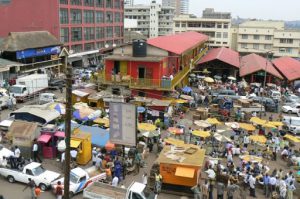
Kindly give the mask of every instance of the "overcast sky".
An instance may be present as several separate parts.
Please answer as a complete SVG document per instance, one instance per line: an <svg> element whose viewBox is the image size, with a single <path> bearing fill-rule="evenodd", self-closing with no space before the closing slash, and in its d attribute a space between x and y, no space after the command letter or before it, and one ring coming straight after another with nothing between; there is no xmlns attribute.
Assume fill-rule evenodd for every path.
<svg viewBox="0 0 300 199"><path fill-rule="evenodd" d="M217 11L232 12L232 17L251 18L281 20L300 20L300 16L299 12L300 8L300 0L190 0L190 13L195 14L198 16L202 16L202 10L206 8L213 8ZM135 4L138 3L144 3L149 4L151 0L134 0ZM161 0L157 0L157 2L161 2Z"/></svg>

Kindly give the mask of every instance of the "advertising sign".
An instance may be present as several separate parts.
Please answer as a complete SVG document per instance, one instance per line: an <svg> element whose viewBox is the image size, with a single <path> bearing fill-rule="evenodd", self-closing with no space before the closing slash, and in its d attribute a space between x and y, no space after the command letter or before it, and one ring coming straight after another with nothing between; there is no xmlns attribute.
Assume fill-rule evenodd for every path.
<svg viewBox="0 0 300 199"><path fill-rule="evenodd" d="M118 103L116 103L110 102L109 106L110 124L110 140L112 143L124 145L129 146L136 146L136 130L137 126L136 113L136 106L132 104Z"/></svg>
<svg viewBox="0 0 300 199"><path fill-rule="evenodd" d="M25 58L34 57L46 55L52 55L59 54L61 50L60 46L54 46L50 47L34 49L28 49L20 51L17 51L16 54L17 59L23 59Z"/></svg>

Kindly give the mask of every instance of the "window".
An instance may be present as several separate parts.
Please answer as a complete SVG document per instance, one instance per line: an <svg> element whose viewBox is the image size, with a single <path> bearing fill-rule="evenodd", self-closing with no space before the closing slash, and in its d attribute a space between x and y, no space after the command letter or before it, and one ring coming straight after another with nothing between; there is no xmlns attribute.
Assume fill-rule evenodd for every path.
<svg viewBox="0 0 300 199"><path fill-rule="evenodd" d="M182 22L181 27L186 27L186 25L187 24L183 23Z"/></svg>
<svg viewBox="0 0 300 199"><path fill-rule="evenodd" d="M120 5L120 0L115 0L114 3L114 7L119 9L121 6L120 7L121 3Z"/></svg>
<svg viewBox="0 0 300 199"><path fill-rule="evenodd" d="M64 4L67 5L68 4L68 0L60 0L60 4ZM0 0L0 2L1 2L1 1Z"/></svg>
<svg viewBox="0 0 300 199"><path fill-rule="evenodd" d="M217 28L222 28L222 24L217 24Z"/></svg>
<svg viewBox="0 0 300 199"><path fill-rule="evenodd" d="M82 5L82 0L71 0L71 4L74 5Z"/></svg>
<svg viewBox="0 0 300 199"><path fill-rule="evenodd" d="M270 35L266 35L265 38L265 40L271 40L272 38L272 36Z"/></svg>
<svg viewBox="0 0 300 199"><path fill-rule="evenodd" d="M82 39L82 28L80 27L75 27L71 28L71 37L72 39L70 40L75 41L81 41Z"/></svg>
<svg viewBox="0 0 300 199"><path fill-rule="evenodd" d="M242 39L248 39L248 35L244 34L242 34Z"/></svg>
<svg viewBox="0 0 300 199"><path fill-rule="evenodd" d="M259 40L260 38L260 36L259 35L255 35L253 36L254 40Z"/></svg>
<svg viewBox="0 0 300 199"><path fill-rule="evenodd" d="M228 38L228 33L227 32L223 32L223 38Z"/></svg>
<svg viewBox="0 0 300 199"><path fill-rule="evenodd" d="M102 11L97 11L96 14L96 23L104 23L104 15Z"/></svg>
<svg viewBox="0 0 300 199"><path fill-rule="evenodd" d="M223 26L224 29L228 29L228 24L224 24L224 28Z"/></svg>
<svg viewBox="0 0 300 199"><path fill-rule="evenodd" d="M86 51L93 50L94 48L94 43L86 43L84 49Z"/></svg>
<svg viewBox="0 0 300 199"><path fill-rule="evenodd" d="M114 29L114 37L120 37L121 35L121 28L118 26L117 25Z"/></svg>
<svg viewBox="0 0 300 199"><path fill-rule="evenodd" d="M272 45L270 44L265 44L264 47L264 49L271 49L272 47Z"/></svg>
<svg viewBox="0 0 300 199"><path fill-rule="evenodd" d="M259 44L253 44L253 49L258 50L259 48Z"/></svg>
<svg viewBox="0 0 300 199"><path fill-rule="evenodd" d="M113 23L113 13L111 12L107 12L106 15L106 23Z"/></svg>
<svg viewBox="0 0 300 199"><path fill-rule="evenodd" d="M81 24L82 22L82 17L81 10L73 9L72 8L70 12L71 22L73 24Z"/></svg>
<svg viewBox="0 0 300 199"><path fill-rule="evenodd" d="M247 48L247 44L246 43L242 43L241 46L241 48L245 48L243 49Z"/></svg>
<svg viewBox="0 0 300 199"><path fill-rule="evenodd" d="M84 0L84 5L87 6L93 7L94 5L94 0Z"/></svg>
<svg viewBox="0 0 300 199"><path fill-rule="evenodd" d="M80 44L78 45L72 45L71 48L75 53L83 51L82 50L82 45Z"/></svg>
<svg viewBox="0 0 300 199"><path fill-rule="evenodd" d="M104 47L104 42L97 42L96 45L97 49L100 49Z"/></svg>
<svg viewBox="0 0 300 199"><path fill-rule="evenodd" d="M222 33L221 32L217 32L216 34L216 38L221 38L222 37Z"/></svg>
<svg viewBox="0 0 300 199"><path fill-rule="evenodd" d="M103 8L104 6L104 0L96 0L95 2L97 7L99 7Z"/></svg>
<svg viewBox="0 0 300 199"><path fill-rule="evenodd" d="M292 48L286 48L286 52L288 53L292 53L293 52Z"/></svg>
<svg viewBox="0 0 300 199"><path fill-rule="evenodd" d="M293 39L280 39L280 43L293 44Z"/></svg>
<svg viewBox="0 0 300 199"><path fill-rule="evenodd" d="M115 18L114 22L121 22L121 16L119 12L115 12Z"/></svg>
<svg viewBox="0 0 300 199"><path fill-rule="evenodd" d="M60 24L68 24L69 23L68 16L68 9L60 9Z"/></svg>
<svg viewBox="0 0 300 199"><path fill-rule="evenodd" d="M106 8L113 8L112 0L106 0Z"/></svg>
<svg viewBox="0 0 300 199"><path fill-rule="evenodd" d="M105 32L104 27L97 27L96 30L96 39L101 39L105 38Z"/></svg>
<svg viewBox="0 0 300 199"><path fill-rule="evenodd" d="M94 28L92 27L87 27L85 28L84 29L84 36L85 40L94 40L95 38L94 32Z"/></svg>
<svg viewBox="0 0 300 199"><path fill-rule="evenodd" d="M69 29L67 28L61 28L60 31L60 40L62 43L66 43L69 42Z"/></svg>
<svg viewBox="0 0 300 199"><path fill-rule="evenodd" d="M113 27L106 27L106 37L108 38L112 38L113 36Z"/></svg>
<svg viewBox="0 0 300 199"><path fill-rule="evenodd" d="M84 13L84 22L87 23L94 23L94 11L89 10L85 10Z"/></svg>

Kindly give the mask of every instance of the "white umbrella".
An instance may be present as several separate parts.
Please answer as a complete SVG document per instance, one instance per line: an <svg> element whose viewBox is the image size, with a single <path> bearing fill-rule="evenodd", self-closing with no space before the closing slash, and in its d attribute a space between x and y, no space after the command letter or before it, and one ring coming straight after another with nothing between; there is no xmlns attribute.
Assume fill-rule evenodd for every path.
<svg viewBox="0 0 300 199"><path fill-rule="evenodd" d="M194 121L194 123L195 124L200 127L205 128L212 126L211 125L211 124L203 120L198 120Z"/></svg>
<svg viewBox="0 0 300 199"><path fill-rule="evenodd" d="M236 80L236 78L231 76L229 76L228 79L231 80Z"/></svg>
<svg viewBox="0 0 300 199"><path fill-rule="evenodd" d="M155 137L159 135L160 134L156 131L150 131L152 132L147 131L147 132L140 133L142 134L142 136L149 138Z"/></svg>
<svg viewBox="0 0 300 199"><path fill-rule="evenodd" d="M222 135L218 133L215 133L214 136L214 138L220 142L231 142L232 140L226 136Z"/></svg>

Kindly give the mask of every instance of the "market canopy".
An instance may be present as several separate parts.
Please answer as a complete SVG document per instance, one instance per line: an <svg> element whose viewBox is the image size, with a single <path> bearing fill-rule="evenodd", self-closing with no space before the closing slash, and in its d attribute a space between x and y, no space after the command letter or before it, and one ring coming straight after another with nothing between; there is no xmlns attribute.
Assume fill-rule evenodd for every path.
<svg viewBox="0 0 300 199"><path fill-rule="evenodd" d="M265 136L261 135L253 135L249 136L249 139L255 142L259 142L260 143L265 144L267 140Z"/></svg>
<svg viewBox="0 0 300 199"><path fill-rule="evenodd" d="M270 61L269 61L265 58L256 54L253 53L242 57L241 62L242 63L240 69L240 77L243 77L248 75L253 74L260 71L264 71L280 79L283 79L282 75L277 71Z"/></svg>
<svg viewBox="0 0 300 199"><path fill-rule="evenodd" d="M218 125L222 123L220 122L215 118L209 118L205 120L207 121L206 122L210 123L212 125Z"/></svg>
<svg viewBox="0 0 300 199"><path fill-rule="evenodd" d="M51 135L45 134L41 135L38 139L38 142L47 143L48 143L51 138Z"/></svg>
<svg viewBox="0 0 300 199"><path fill-rule="evenodd" d="M178 135L183 134L183 129L174 127L169 127L168 130L169 132L175 135Z"/></svg>
<svg viewBox="0 0 300 199"><path fill-rule="evenodd" d="M193 122L195 123L194 124L200 127L205 128L211 127L211 124L209 122L202 120L197 120Z"/></svg>
<svg viewBox="0 0 300 199"><path fill-rule="evenodd" d="M251 124L245 123L238 123L240 129L243 129L247 131L255 131L256 128Z"/></svg>
<svg viewBox="0 0 300 199"><path fill-rule="evenodd" d="M138 126L138 130L143 131L155 131L156 130L156 126L152 124L148 123L139 123Z"/></svg>
<svg viewBox="0 0 300 199"><path fill-rule="evenodd" d="M292 81L300 79L300 61L297 60L293 58L285 56L286 57L281 57L276 59L272 61L274 65L288 81Z"/></svg>
<svg viewBox="0 0 300 199"><path fill-rule="evenodd" d="M263 120L257 117L253 117L250 119L250 123L251 122L258 125L262 125L266 123L268 121L264 120Z"/></svg>
<svg viewBox="0 0 300 199"><path fill-rule="evenodd" d="M221 133L215 133L213 136L214 138L220 142L231 142L232 140L226 136L224 135L219 134Z"/></svg>
<svg viewBox="0 0 300 199"><path fill-rule="evenodd" d="M300 138L287 134L283 137L291 141L296 143L300 143Z"/></svg>
<svg viewBox="0 0 300 199"><path fill-rule="evenodd" d="M204 138L209 137L211 136L210 131L205 131L196 130L192 131L192 133L195 137L196 136Z"/></svg>
<svg viewBox="0 0 300 199"><path fill-rule="evenodd" d="M262 157L255 156L251 155L244 155L239 157L241 158L241 159L246 162L254 162L252 163L257 162L259 163L262 162Z"/></svg>

